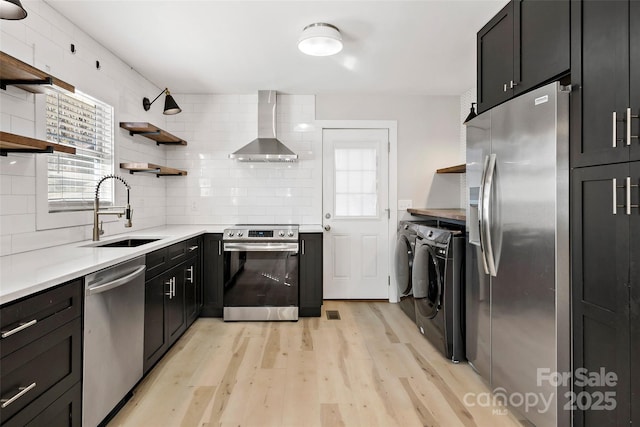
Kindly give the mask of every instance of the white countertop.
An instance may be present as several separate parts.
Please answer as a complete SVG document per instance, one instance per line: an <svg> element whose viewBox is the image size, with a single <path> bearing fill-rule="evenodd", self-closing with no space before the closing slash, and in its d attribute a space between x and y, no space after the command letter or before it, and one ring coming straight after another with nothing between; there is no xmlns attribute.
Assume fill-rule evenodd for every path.
<svg viewBox="0 0 640 427"><path fill-rule="evenodd" d="M101 242L115 241L130 237L143 238L161 238L157 241L133 248L106 248L92 247L93 241L84 241L0 257L0 305L10 302L68 281L170 245L205 233L221 233L229 225L167 225L103 238ZM321 225L300 225L300 232L322 232Z"/></svg>

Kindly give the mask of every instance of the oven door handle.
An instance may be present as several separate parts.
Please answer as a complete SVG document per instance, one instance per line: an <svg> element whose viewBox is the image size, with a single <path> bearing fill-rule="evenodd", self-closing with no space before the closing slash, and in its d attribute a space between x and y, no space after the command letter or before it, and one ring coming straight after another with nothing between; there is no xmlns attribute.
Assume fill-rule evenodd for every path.
<svg viewBox="0 0 640 427"><path fill-rule="evenodd" d="M298 243L267 242L262 242L258 243L224 243L224 252L236 252L243 251L252 252L290 252L292 251L297 252L299 247Z"/></svg>

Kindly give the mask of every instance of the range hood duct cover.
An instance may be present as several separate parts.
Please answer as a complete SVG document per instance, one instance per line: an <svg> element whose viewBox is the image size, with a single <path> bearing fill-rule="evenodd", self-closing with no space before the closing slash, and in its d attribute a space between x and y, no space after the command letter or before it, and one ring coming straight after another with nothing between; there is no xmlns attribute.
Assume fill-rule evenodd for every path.
<svg viewBox="0 0 640 427"><path fill-rule="evenodd" d="M299 156L292 151L276 138L276 91L268 91L258 91L258 138L229 155L229 158L244 162L296 162Z"/></svg>

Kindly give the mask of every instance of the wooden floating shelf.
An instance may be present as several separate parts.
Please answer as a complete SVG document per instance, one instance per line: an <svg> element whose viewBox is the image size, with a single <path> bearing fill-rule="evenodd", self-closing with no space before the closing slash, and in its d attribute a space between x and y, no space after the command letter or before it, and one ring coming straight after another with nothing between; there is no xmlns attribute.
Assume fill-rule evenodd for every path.
<svg viewBox="0 0 640 427"><path fill-rule="evenodd" d="M421 216L439 219L445 219L463 222L466 220L466 211L463 209L437 209L415 208L410 208L406 211L413 215Z"/></svg>
<svg viewBox="0 0 640 427"><path fill-rule="evenodd" d="M14 85L26 91L33 93L43 93L48 86L55 86L66 90L70 92L75 92L74 86L54 77L49 74L11 56L4 52L0 52L0 88L6 90L7 85Z"/></svg>
<svg viewBox="0 0 640 427"><path fill-rule="evenodd" d="M441 174L461 173L465 173L466 171L466 164L462 164L454 166L438 169L437 169L436 173Z"/></svg>
<svg viewBox="0 0 640 427"><path fill-rule="evenodd" d="M46 141L36 139L0 131L0 155L5 156L9 153L14 152L37 153L49 153L56 151L72 154L77 153L75 148Z"/></svg>
<svg viewBox="0 0 640 427"><path fill-rule="evenodd" d="M177 169L150 163L131 163L120 163L120 168L127 170L132 174L142 172L147 173L151 173L156 174L157 177L164 176L183 176L187 175L187 171Z"/></svg>
<svg viewBox="0 0 640 427"><path fill-rule="evenodd" d="M186 141L173 135L168 132L163 130L152 124L145 122L120 122L120 127L129 131L130 135L140 135L150 139L156 141L157 145L164 144L187 145Z"/></svg>

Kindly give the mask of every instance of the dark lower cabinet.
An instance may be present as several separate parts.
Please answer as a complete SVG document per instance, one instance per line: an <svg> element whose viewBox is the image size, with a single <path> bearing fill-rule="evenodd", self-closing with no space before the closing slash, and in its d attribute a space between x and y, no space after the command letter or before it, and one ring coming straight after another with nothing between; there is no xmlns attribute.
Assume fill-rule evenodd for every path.
<svg viewBox="0 0 640 427"><path fill-rule="evenodd" d="M182 265L169 271L170 279L165 284L168 288L165 294L165 323L168 335L168 342L169 346L173 344L186 329L185 302L185 291L184 268Z"/></svg>
<svg viewBox="0 0 640 427"><path fill-rule="evenodd" d="M168 339L165 322L165 299L166 295L169 291L169 281L171 276L167 273L165 273L146 281L145 286L144 339L144 372L146 372L160 359L168 347Z"/></svg>
<svg viewBox="0 0 640 427"><path fill-rule="evenodd" d="M83 281L79 279L63 285L0 307L0 323L3 337L0 338L0 394L4 400L0 413L0 424L4 426L81 426L82 384L82 301Z"/></svg>
<svg viewBox="0 0 640 427"><path fill-rule="evenodd" d="M202 259L203 273L203 304L201 312L201 316L206 317L223 317L223 280L224 266L222 233L213 233L204 235L203 244L203 255Z"/></svg>
<svg viewBox="0 0 640 427"><path fill-rule="evenodd" d="M187 328L195 321L200 314L203 305L202 270L201 266L202 261L203 243L203 238L201 236L191 239L187 243L187 259L184 265L185 312Z"/></svg>
<svg viewBox="0 0 640 427"><path fill-rule="evenodd" d="M630 266L629 270L630 290L630 337L631 347L630 351L631 367L630 373L631 391L631 418L634 424L640 424L640 308L640 161L630 163L630 175L632 179L631 185L638 185L638 187L632 187L631 204L639 207L631 209L629 230L630 242ZM640 9L640 2L637 2Z"/></svg>
<svg viewBox="0 0 640 427"><path fill-rule="evenodd" d="M305 317L313 316L317 317L321 316L321 309L323 302L323 233L300 233L299 280L299 315Z"/></svg>
<svg viewBox="0 0 640 427"><path fill-rule="evenodd" d="M640 236L640 213L638 208L640 176L640 162L634 162L574 169L572 179L572 236L573 370L585 368L589 373L600 373L601 369L616 374L616 385L574 387L575 396L583 398L574 400L574 426L630 425L632 407L636 418L640 402L638 398L639 366L637 355L632 350L638 350L640 315L638 260L640 256L640 248L636 241Z"/></svg>
<svg viewBox="0 0 640 427"><path fill-rule="evenodd" d="M82 423L81 413L82 391L81 383L78 383L64 394L52 404L30 421L24 424L15 424L16 426L35 427L47 426L48 427L81 427ZM14 424L10 423L6 425L9 427Z"/></svg>
<svg viewBox="0 0 640 427"><path fill-rule="evenodd" d="M195 320L199 316L202 298L200 256L201 238L194 238L147 254L147 265L153 266L151 275L147 270L145 285L145 317L144 340L144 357L143 368L145 373L156 363Z"/></svg>

